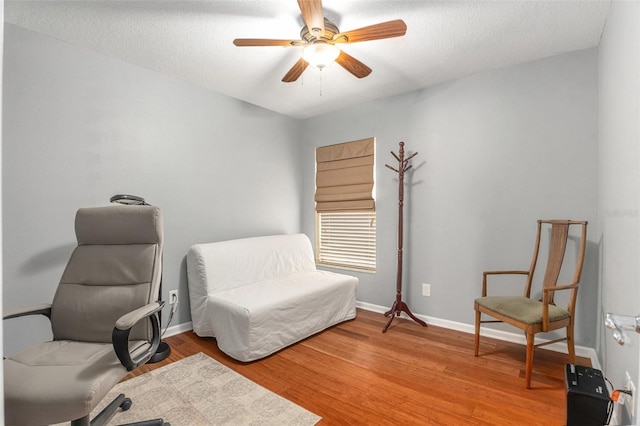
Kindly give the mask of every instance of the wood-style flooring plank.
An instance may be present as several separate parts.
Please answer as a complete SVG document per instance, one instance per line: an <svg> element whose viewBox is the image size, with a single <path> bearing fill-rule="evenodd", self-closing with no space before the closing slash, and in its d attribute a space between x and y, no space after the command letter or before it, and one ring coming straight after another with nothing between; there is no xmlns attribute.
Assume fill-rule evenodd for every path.
<svg viewBox="0 0 640 426"><path fill-rule="evenodd" d="M203 352L253 381L322 417L320 425L519 425L564 425L566 406L564 367L568 360L567 355L541 349L535 351L532 390L525 389L524 372L525 346L482 337L479 358L473 356L473 335L433 326L423 327L412 321L396 318L386 333L380 332L388 319L381 314L358 310L356 319L339 324L261 360L248 363L238 362L220 351L213 338L200 338L190 331L164 339L173 348L168 360L142 367L128 377L132 377L199 352ZM576 364L590 366L590 359L577 357Z"/></svg>

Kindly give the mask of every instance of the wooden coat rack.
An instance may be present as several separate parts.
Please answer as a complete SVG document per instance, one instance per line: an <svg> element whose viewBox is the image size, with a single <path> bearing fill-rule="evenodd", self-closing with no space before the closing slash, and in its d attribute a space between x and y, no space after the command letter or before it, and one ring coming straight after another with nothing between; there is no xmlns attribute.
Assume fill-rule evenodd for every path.
<svg viewBox="0 0 640 426"><path fill-rule="evenodd" d="M419 324L426 327L427 324L413 315L407 305L402 299L402 282L403 260L403 216L404 194L404 173L413 167L408 162L419 153L415 152L405 159L404 156L404 142L399 142L399 156L392 151L391 153L399 163L397 169L385 163L386 167L398 173L399 179L398 240L397 269L396 299L390 310L383 314L390 318L381 332L385 333L392 322L395 316L399 316L403 311L412 319Z"/></svg>

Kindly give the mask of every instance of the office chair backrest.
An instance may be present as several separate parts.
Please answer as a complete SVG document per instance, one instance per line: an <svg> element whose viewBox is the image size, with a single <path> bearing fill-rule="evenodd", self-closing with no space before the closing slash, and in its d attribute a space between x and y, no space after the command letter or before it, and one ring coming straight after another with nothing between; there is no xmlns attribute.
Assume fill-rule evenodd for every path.
<svg viewBox="0 0 640 426"><path fill-rule="evenodd" d="M113 206L79 209L76 215L75 226L78 245L73 252L62 277L53 300L51 319L54 340L75 340L93 342L111 342L113 326L119 317L137 308L159 299L162 263L163 227L161 209L151 206L137 206L111 205ZM142 323L132 329L130 340L150 339L150 325Z"/></svg>

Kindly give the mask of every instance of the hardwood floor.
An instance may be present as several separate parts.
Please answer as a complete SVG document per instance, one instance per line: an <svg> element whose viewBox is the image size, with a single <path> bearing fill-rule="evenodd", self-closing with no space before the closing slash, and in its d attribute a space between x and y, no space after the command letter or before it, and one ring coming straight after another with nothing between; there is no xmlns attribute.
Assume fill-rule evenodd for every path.
<svg viewBox="0 0 640 426"><path fill-rule="evenodd" d="M479 358L473 357L473 335L432 326L424 328L412 321L396 318L386 334L380 333L387 319L381 314L358 309L357 318L326 330L264 359L249 363L238 362L221 352L212 338L200 338L190 331L164 339L171 345L172 353L168 360L142 367L131 377L199 352L203 352L255 382L321 416L320 425L532 425L562 425L565 421L565 403L564 367L568 360L567 355L541 349L535 351L532 389L525 390L524 371L525 346L482 337ZM576 364L591 366L590 360L578 357Z"/></svg>

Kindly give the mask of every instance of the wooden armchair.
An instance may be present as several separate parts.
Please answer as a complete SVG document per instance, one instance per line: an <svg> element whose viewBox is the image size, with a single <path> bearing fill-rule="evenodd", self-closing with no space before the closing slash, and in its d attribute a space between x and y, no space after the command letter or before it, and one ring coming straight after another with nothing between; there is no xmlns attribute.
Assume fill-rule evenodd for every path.
<svg viewBox="0 0 640 426"><path fill-rule="evenodd" d="M535 347L566 340L570 362L575 363L574 334L574 317L577 294L583 266L586 244L587 222L566 220L538 220L537 234L533 257L529 270L485 271L483 275L482 297L475 300L475 356L478 356L481 323L502 322L507 323L525 331L527 344L525 373L527 389L531 387L533 355ZM487 296L487 277L491 275L524 275L526 279L523 296ZM569 229L572 225L581 226L581 234L573 279L571 283L562 285L556 284L562 267L568 239ZM535 300L530 298L533 277L539 253L542 230L551 227L548 262L542 285L542 300ZM534 345L535 333L552 331L566 327L566 337ZM554 296L556 291L570 291L566 308L554 305ZM496 319L494 320L480 320L483 313Z"/></svg>

